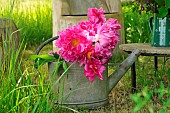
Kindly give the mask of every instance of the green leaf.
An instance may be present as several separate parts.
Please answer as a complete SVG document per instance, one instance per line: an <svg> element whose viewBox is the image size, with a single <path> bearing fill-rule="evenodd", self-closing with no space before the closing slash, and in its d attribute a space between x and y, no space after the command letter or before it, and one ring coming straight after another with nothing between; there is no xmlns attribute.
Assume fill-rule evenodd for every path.
<svg viewBox="0 0 170 113"><path fill-rule="evenodd" d="M161 18L166 17L168 14L168 9L165 7L160 7L158 10L159 14L157 16Z"/></svg>
<svg viewBox="0 0 170 113"><path fill-rule="evenodd" d="M37 68L40 66L44 65L44 64L55 60L57 59L53 56L47 54L45 55L31 55L30 58L31 59L35 61L34 63L34 67Z"/></svg>
<svg viewBox="0 0 170 113"><path fill-rule="evenodd" d="M134 94L129 97L136 103L136 106L134 107L133 112L136 112L142 109L144 105L143 104L143 98L141 96L143 95L140 93L136 93L138 94Z"/></svg>
<svg viewBox="0 0 170 113"><path fill-rule="evenodd" d="M37 58L34 63L34 67L37 68L40 66L44 65L44 64L49 62L54 60L47 60L39 58Z"/></svg>
<svg viewBox="0 0 170 113"><path fill-rule="evenodd" d="M165 101L163 101L163 105L167 107L170 107L170 98L169 98Z"/></svg>
<svg viewBox="0 0 170 113"><path fill-rule="evenodd" d="M159 113L167 113L167 111L163 109L159 110Z"/></svg>
<svg viewBox="0 0 170 113"><path fill-rule="evenodd" d="M165 4L166 8L170 8L170 0L165 0Z"/></svg>
<svg viewBox="0 0 170 113"><path fill-rule="evenodd" d="M30 59L35 60L38 58L49 60L55 60L57 59L53 56L47 54L45 55L32 55L31 54Z"/></svg>
<svg viewBox="0 0 170 113"><path fill-rule="evenodd" d="M57 59L59 59L61 57L57 54L53 53L53 56Z"/></svg>
<svg viewBox="0 0 170 113"><path fill-rule="evenodd" d="M142 91L141 93L134 94L130 96L133 101L134 101L136 105L133 110L133 112L137 112L142 109L145 105L147 105L151 98L152 94L148 89L146 86Z"/></svg>
<svg viewBox="0 0 170 113"><path fill-rule="evenodd" d="M165 3L165 1L163 0L155 0L155 1L159 6L163 6Z"/></svg>

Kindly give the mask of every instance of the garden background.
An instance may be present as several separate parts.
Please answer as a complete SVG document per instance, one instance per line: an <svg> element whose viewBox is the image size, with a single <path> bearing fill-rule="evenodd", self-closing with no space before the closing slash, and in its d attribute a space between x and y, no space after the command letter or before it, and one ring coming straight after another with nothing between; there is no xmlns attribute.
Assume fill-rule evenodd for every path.
<svg viewBox="0 0 170 113"><path fill-rule="evenodd" d="M151 57L140 57L136 63L137 73L137 85L138 93L134 94L131 93L131 87L130 76L131 74L129 70L119 83L113 90L109 95L109 106L95 110L90 110L84 109L78 110L69 108L65 106L58 106L54 104L58 94L53 97L50 95L53 87L53 84L59 81L55 81L49 80L47 65L40 67L37 71L33 66L33 61L30 60L30 55L35 54L36 48L43 42L51 37L52 37L52 0L0 0L0 18L9 18L13 20L17 26L20 31L21 43L19 51L10 51L7 47L5 50L6 53L12 53L10 57L6 56L3 60L0 70L0 113L13 112L22 112L26 113L33 112L31 113L38 112L42 113L53 112L67 112L71 111L76 112L85 112L96 113L100 112L105 113L123 112L121 113L130 112L149 112L153 113L158 111L162 113L170 112L170 77L169 60L163 57L159 58L158 72L155 75L154 68L154 59ZM148 19L153 15L144 12L141 14L138 13L139 7L136 3L132 2L122 2L122 10L124 17L125 43L150 43L151 33L148 24ZM123 54L121 58L114 57L110 62L115 63L119 63L123 61L127 56L127 54ZM48 53L52 48L52 44L47 46L42 50L41 54ZM109 72L114 71L116 67L109 67ZM20 51L22 51L19 62L18 60L17 62ZM8 65L6 63L8 60Z"/></svg>

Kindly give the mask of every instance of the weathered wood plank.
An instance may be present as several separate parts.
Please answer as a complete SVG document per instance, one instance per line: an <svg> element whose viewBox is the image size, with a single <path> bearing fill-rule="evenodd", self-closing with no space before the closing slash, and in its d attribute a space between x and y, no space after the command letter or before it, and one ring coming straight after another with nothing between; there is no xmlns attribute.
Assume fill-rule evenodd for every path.
<svg viewBox="0 0 170 113"><path fill-rule="evenodd" d="M106 2L110 13L119 12L119 13L122 12L121 3L121 1L119 0L105 0Z"/></svg>
<svg viewBox="0 0 170 113"><path fill-rule="evenodd" d="M85 14L86 16L88 8L93 7L100 8L101 7L106 11L104 12L109 13L107 5L105 1L103 0L68 0L68 1L70 5L71 14L69 15L78 15Z"/></svg>
<svg viewBox="0 0 170 113"><path fill-rule="evenodd" d="M152 47L150 43L134 43L130 44L123 44L119 46L120 49L127 52L130 52L137 48L138 49L140 50L143 55L149 55L147 56L151 55L164 56L170 56L170 47Z"/></svg>
<svg viewBox="0 0 170 113"><path fill-rule="evenodd" d="M62 3L62 10L61 14L64 15L86 15L87 13L88 8L93 7L99 8L102 7L105 11L105 13L110 13L121 12L121 1L119 0L63 0Z"/></svg>

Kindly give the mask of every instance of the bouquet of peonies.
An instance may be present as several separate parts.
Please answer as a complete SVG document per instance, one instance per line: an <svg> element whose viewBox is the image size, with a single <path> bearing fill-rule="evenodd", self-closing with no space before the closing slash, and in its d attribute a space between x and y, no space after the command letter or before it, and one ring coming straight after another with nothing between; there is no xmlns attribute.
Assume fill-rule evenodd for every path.
<svg viewBox="0 0 170 113"><path fill-rule="evenodd" d="M84 66L84 74L92 83L97 75L102 81L104 79L103 78L102 74L106 67L104 66L112 55L111 51L114 49L119 40L118 37L119 35L117 31L118 30L122 28L116 19L111 18L107 21L104 14L104 11L101 7L100 9L94 8L89 8L88 11L88 20L86 21L82 21L75 26L70 26L65 30L59 32L59 38L56 40L55 45L60 50L56 53L63 59L67 62L79 63L81 65L79 66Z"/></svg>

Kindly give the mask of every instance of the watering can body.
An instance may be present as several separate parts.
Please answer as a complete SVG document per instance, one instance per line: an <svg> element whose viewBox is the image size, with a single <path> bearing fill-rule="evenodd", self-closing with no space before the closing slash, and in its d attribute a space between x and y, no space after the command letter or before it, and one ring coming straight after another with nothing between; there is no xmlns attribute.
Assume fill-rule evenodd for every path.
<svg viewBox="0 0 170 113"><path fill-rule="evenodd" d="M99 78L96 78L92 84L84 75L84 70L83 65L81 68L78 64L74 64L69 68L68 73L69 74L65 73L63 76L55 86L54 85L53 91L54 95L57 94L59 94L58 102L63 105L67 105L71 107L83 107L92 109L100 106L107 105L108 101L108 90L109 86L108 77L108 72L106 67L106 69L103 73L104 80L100 80ZM57 62L50 62L48 65L48 70L50 75L52 75L53 71L54 71L57 64ZM56 75L55 75L53 79L54 81L58 80L60 76L64 73L64 71L61 67ZM72 63L66 63L69 65Z"/></svg>
<svg viewBox="0 0 170 113"><path fill-rule="evenodd" d="M84 68L79 66L78 64L74 64L69 68L68 73L69 74L65 73L65 74L60 80L58 84L55 85L53 92L56 96L57 93L59 96L58 101L57 99L58 104L67 105L70 107L75 107L82 108L80 107L91 109L97 108L102 106L107 105L108 101L108 96L109 94L116 85L121 79L136 60L140 54L140 51L138 50L134 50L129 57L125 59L113 73L109 76L108 75L108 67L103 73L103 80L98 79L97 76L93 83L89 83L91 82L84 76ZM50 76L53 73L57 64L57 62L50 62L48 65L48 69ZM59 71L52 80L57 81L64 71L63 69L59 69ZM70 63L67 64L70 65Z"/></svg>
<svg viewBox="0 0 170 113"><path fill-rule="evenodd" d="M155 15L153 16L155 17L151 17L149 23L150 29L152 33L151 44L151 46L162 47L169 47L170 45L170 17L160 18Z"/></svg>
<svg viewBox="0 0 170 113"><path fill-rule="evenodd" d="M66 64L71 65L68 71L68 73L66 73L62 76L63 73L64 73L64 69L60 68L58 69L58 73L56 73L56 75L51 74L54 72L58 62L49 62L48 64L48 68L49 74L54 82L58 80L59 80L57 84L54 84L53 93L54 95L58 95L58 100L56 100L56 103L64 105L67 105L71 107L79 107L79 108L83 107L91 109L101 106L107 105L108 101L108 95L112 90L125 74L132 65L140 55L140 50L136 49L119 65L119 66L109 77L108 74L108 67L103 73L103 81L98 78L95 79L93 83L89 83L91 82L84 76L84 68L79 66L78 64L74 64L68 63ZM41 49L47 44L57 39L59 37L57 36L52 38L51 38L46 41L40 45L36 51L37 56L38 55ZM63 77L59 81L60 77L61 76Z"/></svg>

